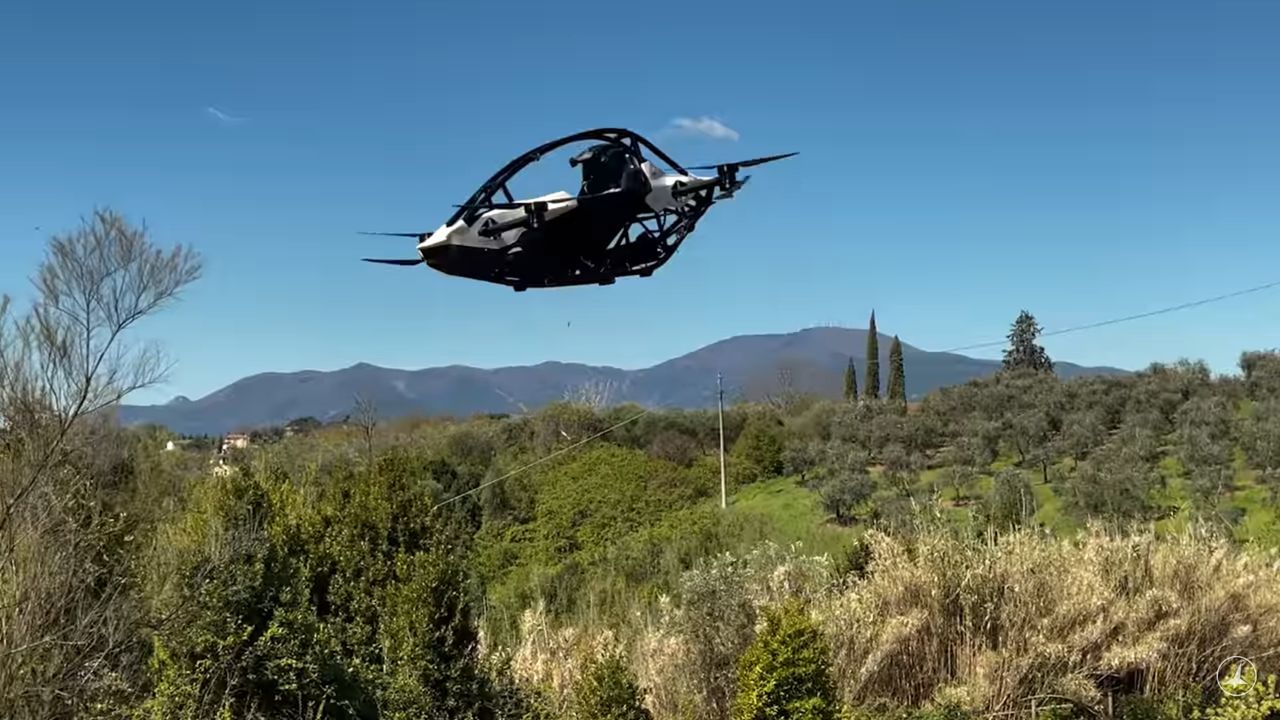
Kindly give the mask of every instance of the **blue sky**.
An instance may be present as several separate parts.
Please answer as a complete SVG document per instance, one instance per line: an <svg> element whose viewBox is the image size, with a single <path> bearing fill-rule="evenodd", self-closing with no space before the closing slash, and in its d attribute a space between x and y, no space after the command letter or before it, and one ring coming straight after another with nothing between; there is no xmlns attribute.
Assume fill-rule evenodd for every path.
<svg viewBox="0 0 1280 720"><path fill-rule="evenodd" d="M192 242L206 257L207 273L180 304L138 329L143 337L160 339L177 362L169 383L137 400L203 395L246 374L267 370L332 369L363 361L394 367L524 364L550 359L642 367L734 333L783 332L827 322L861 327L874 306L881 329L930 350L1001 338L1020 307L1033 311L1047 330L1135 313L1280 279L1280 134L1280 2L1248 2L708 2L612 7L604 3L329 2L109 3L9 0L0 12L0 289L22 296L49 230L69 229L94 205L109 205L148 225L159 243ZM485 178L516 154L555 136L615 124L645 133L687 165L799 150L801 156L760 169L737 199L714 208L674 260L652 278L599 287L522 293L415 269L366 266L359 256L413 256L410 247L355 232L433 230ZM1128 367L1191 356L1230 371L1241 350L1276 345L1280 289L1124 325L1045 340L1056 359ZM668 133L673 118L715 117L738 134L737 140ZM567 171L540 192L574 189Z"/></svg>

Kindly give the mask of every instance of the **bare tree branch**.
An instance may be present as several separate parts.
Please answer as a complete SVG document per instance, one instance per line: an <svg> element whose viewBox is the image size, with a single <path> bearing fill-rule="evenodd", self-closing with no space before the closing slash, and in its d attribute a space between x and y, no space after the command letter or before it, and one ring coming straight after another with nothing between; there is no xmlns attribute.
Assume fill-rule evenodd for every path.
<svg viewBox="0 0 1280 720"><path fill-rule="evenodd" d="M365 440L367 456L369 467L373 468L375 461L375 437L378 420L377 408L373 401L357 393L355 397L354 416Z"/></svg>
<svg viewBox="0 0 1280 720"><path fill-rule="evenodd" d="M19 718L73 715L96 683L109 683L112 671L137 644L145 613L125 590L127 581L101 554L120 527L94 500L104 479L94 468L113 440L104 412L135 391L162 381L168 368L156 346L128 342L129 330L170 303L202 273L198 255L186 247L162 250L149 241L145 226L133 226L113 210L99 209L68 234L53 236L32 281L35 293L31 308L19 315L7 297L0 299L0 716Z"/></svg>

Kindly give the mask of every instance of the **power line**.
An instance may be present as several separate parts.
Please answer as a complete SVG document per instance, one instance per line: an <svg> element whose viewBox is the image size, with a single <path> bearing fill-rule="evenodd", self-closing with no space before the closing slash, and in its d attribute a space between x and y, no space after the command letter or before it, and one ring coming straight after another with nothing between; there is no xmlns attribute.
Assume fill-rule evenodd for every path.
<svg viewBox="0 0 1280 720"><path fill-rule="evenodd" d="M1039 337L1049 337L1101 327L1169 313L1258 292L1280 286L1280 281L1274 281L1265 284L1225 294L1146 312L1041 333ZM1008 341L1005 339L956 347L940 351L948 353L1005 345Z"/></svg>
<svg viewBox="0 0 1280 720"><path fill-rule="evenodd" d="M1041 333L1041 337L1056 336L1165 314L1258 292L1280 286L1280 280L1224 294L1145 312ZM495 479L481 484L476 487L447 499L434 506L433 510L505 480L606 435L650 413L652 409L646 409L641 412L568 446L564 447ZM949 353L1005 345L1007 339L953 347L939 352Z"/></svg>
<svg viewBox="0 0 1280 720"><path fill-rule="evenodd" d="M432 508L433 511L447 504L514 476L527 470L616 430L650 413L651 408L641 412L568 446L555 451L539 459L518 468L500 477L481 484L476 487L447 499L439 503Z"/></svg>

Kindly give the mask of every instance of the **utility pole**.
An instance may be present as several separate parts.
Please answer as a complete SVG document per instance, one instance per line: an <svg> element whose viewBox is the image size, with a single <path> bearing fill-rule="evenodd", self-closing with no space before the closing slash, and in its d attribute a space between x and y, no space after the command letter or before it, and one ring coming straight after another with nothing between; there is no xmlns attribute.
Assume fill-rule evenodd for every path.
<svg viewBox="0 0 1280 720"><path fill-rule="evenodd" d="M722 509L727 508L726 481L725 458L725 449L723 415L723 397L722 374L718 372L717 377L718 401L719 425L720 455L721 491L721 503Z"/></svg>

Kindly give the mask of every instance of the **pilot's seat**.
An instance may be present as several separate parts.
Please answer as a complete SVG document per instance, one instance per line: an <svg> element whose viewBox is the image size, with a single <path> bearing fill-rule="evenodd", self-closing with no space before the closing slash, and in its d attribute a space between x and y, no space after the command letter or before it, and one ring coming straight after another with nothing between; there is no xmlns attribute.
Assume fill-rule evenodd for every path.
<svg viewBox="0 0 1280 720"><path fill-rule="evenodd" d="M593 146L570 158L570 166L582 165L582 181L579 195L595 194L617 189L639 189L647 182L643 171L639 168L627 150L617 145L605 143Z"/></svg>

